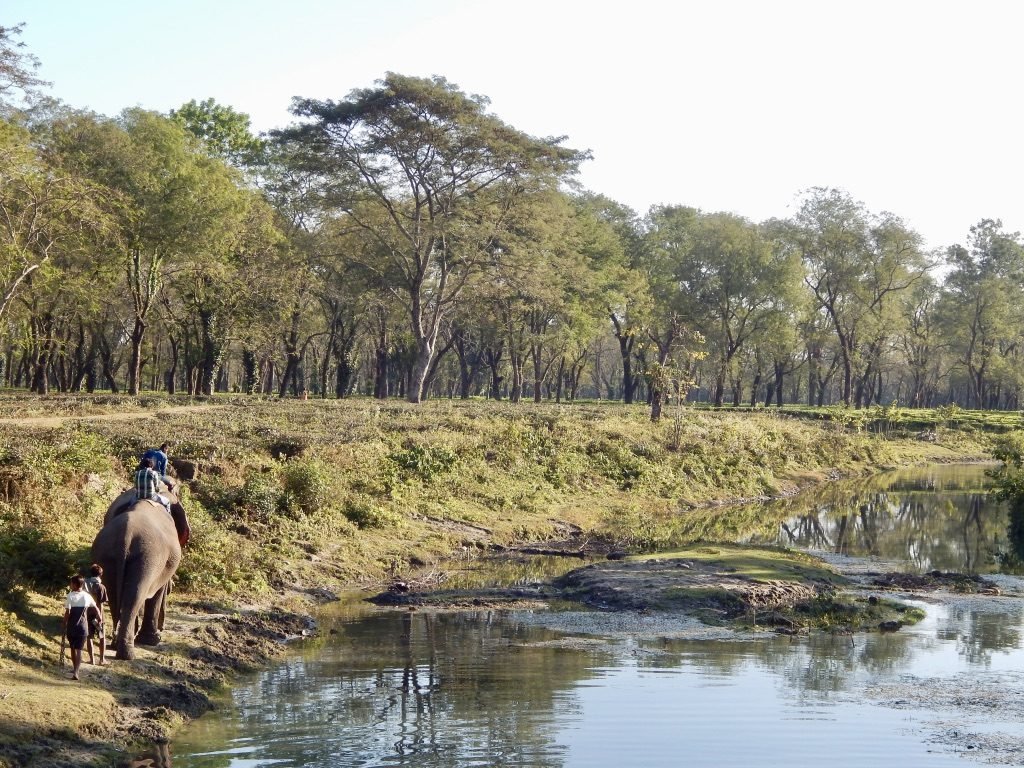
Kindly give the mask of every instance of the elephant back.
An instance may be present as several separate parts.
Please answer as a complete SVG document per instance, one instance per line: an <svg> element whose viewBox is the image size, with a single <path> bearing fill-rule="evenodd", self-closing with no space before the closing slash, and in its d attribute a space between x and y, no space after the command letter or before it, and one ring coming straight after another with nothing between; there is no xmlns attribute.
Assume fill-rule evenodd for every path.
<svg viewBox="0 0 1024 768"><path fill-rule="evenodd" d="M107 510L104 517L104 527L114 517L127 511L137 504L135 488L128 488L112 501ZM177 494L166 489L166 486L162 486L160 492L169 499L172 505L179 504L179 498ZM160 503L145 501L138 503L153 507L157 509L164 509Z"/></svg>
<svg viewBox="0 0 1024 768"><path fill-rule="evenodd" d="M98 533L93 544L93 549L95 560L106 567L104 561L113 556L115 560L128 555L157 550L163 555L171 555L176 562L181 554L174 522L163 506L159 502L138 501L120 510L116 509Z"/></svg>

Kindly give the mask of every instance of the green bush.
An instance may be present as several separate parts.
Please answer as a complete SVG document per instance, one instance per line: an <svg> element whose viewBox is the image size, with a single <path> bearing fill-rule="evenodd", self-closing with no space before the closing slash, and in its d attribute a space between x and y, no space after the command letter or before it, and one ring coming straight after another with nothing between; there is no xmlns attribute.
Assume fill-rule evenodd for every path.
<svg viewBox="0 0 1024 768"><path fill-rule="evenodd" d="M264 592L268 587L266 576L252 543L245 538L227 531L215 522L203 507L197 504L190 513L190 520L192 536L175 578L177 584L187 591L204 592L222 590L229 595L244 589L248 593Z"/></svg>
<svg viewBox="0 0 1024 768"><path fill-rule="evenodd" d="M282 470L283 488L283 510L292 517L307 516L328 506L331 500L332 472L325 464L315 459L300 459L286 462Z"/></svg>
<svg viewBox="0 0 1024 768"><path fill-rule="evenodd" d="M414 477L426 482L430 482L453 469L458 462L458 455L454 450L446 446L426 446L415 444L411 444L402 449L391 453L387 456L407 478Z"/></svg>
<svg viewBox="0 0 1024 768"><path fill-rule="evenodd" d="M78 431L73 431L47 439L31 439L24 442L10 443L0 448L0 486L4 500L39 506L51 501L58 485L76 483L87 474L104 474L112 469L110 444L99 435Z"/></svg>
<svg viewBox="0 0 1024 768"><path fill-rule="evenodd" d="M233 486L216 476L209 476L194 482L188 487L193 500L199 503L213 519L220 521L229 520L234 517L240 497L240 490L237 486ZM186 509L190 508L186 504Z"/></svg>
<svg viewBox="0 0 1024 768"><path fill-rule="evenodd" d="M630 490L634 488L643 480L647 473L648 464L633 452L620 443L607 439L600 439L587 444L586 451L591 458L592 462L603 476L614 481L620 490Z"/></svg>
<svg viewBox="0 0 1024 768"><path fill-rule="evenodd" d="M544 478L554 489L573 488L583 485L587 477L587 469L585 457L573 450L565 450L555 452L545 459Z"/></svg>
<svg viewBox="0 0 1024 768"><path fill-rule="evenodd" d="M244 518L251 521L268 522L284 505L285 497L276 475L272 473L261 473L251 473L237 495L235 502Z"/></svg>
<svg viewBox="0 0 1024 768"><path fill-rule="evenodd" d="M400 522L401 518L397 513L383 508L368 497L362 495L349 497L342 506L342 511L346 518L360 529L367 529L382 528L394 525Z"/></svg>

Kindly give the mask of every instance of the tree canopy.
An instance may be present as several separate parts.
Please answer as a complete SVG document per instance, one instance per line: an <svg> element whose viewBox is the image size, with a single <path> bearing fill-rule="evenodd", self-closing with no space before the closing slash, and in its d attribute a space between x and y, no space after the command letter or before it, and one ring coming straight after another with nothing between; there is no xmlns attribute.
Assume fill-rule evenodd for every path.
<svg viewBox="0 0 1024 768"><path fill-rule="evenodd" d="M844 189L808 189L793 217L756 223L734 213L703 210L692 202L660 204L640 214L610 197L579 188L575 175L590 153L566 147L564 137L532 137L492 114L487 98L466 93L442 77L418 78L392 73L340 100L294 99L294 124L270 135L254 136L248 115L210 99L190 101L165 115L133 107L112 118L68 108L52 100L30 112L17 107L42 98L45 88L15 26L0 28L0 368L3 385L34 389L184 390L197 396L231 389L279 396L474 397L567 401L591 397L647 402L655 418L672 398L718 404L890 404L1019 408L1024 377L1021 334L1024 291L1024 240L994 219L981 220L960 243L926 253L920 236L894 213L871 211Z"/></svg>

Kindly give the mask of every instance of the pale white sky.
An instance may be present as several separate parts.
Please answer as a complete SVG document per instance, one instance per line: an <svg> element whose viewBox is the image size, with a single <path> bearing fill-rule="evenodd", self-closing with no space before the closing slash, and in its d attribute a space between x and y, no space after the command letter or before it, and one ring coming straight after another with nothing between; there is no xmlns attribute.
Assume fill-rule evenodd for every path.
<svg viewBox="0 0 1024 768"><path fill-rule="evenodd" d="M1024 173L1020 41L1024 23L1024 3L1011 1L819 0L668 1L538 0L298 0L288 3L263 0L5 0L0 6L0 26L28 22L21 38L41 60L53 94L71 104L111 115L135 104L165 112L191 99L211 98L250 114L258 131L286 125L291 96L342 99L354 88L369 87L388 70L416 76L442 75L468 92L489 96L494 114L533 135L568 135L567 145L594 151L580 178L584 185L644 212L654 203L680 204L739 213L756 221L791 214L799 191L812 186L841 186L875 212L891 210L923 234L931 248L966 240L969 227L983 217L1001 218L1009 230L1024 230Z"/></svg>

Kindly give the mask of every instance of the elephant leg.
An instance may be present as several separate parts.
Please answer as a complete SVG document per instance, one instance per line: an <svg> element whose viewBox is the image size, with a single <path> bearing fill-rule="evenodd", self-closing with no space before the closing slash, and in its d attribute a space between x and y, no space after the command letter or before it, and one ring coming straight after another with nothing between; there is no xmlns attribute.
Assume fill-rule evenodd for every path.
<svg viewBox="0 0 1024 768"><path fill-rule="evenodd" d="M153 597L146 601L143 613L141 630L136 638L136 642L141 645L156 645L160 642L161 636L163 605L166 594L166 586L160 589Z"/></svg>
<svg viewBox="0 0 1024 768"><path fill-rule="evenodd" d="M116 634L120 616L119 609L120 604L117 587L114 583L107 584L108 594L108 607L110 611L111 619L111 632Z"/></svg>
<svg viewBox="0 0 1024 768"><path fill-rule="evenodd" d="M135 658L134 647L138 632L139 616L144 607L134 602L123 605L117 624L115 635L115 658L121 660L130 660Z"/></svg>

